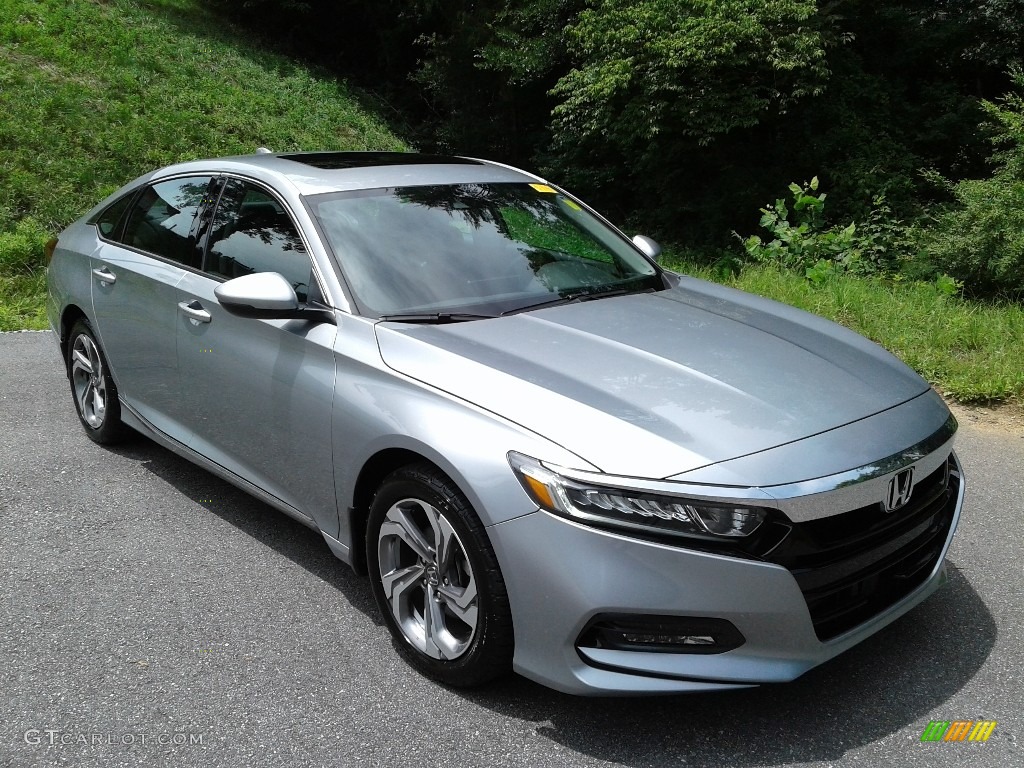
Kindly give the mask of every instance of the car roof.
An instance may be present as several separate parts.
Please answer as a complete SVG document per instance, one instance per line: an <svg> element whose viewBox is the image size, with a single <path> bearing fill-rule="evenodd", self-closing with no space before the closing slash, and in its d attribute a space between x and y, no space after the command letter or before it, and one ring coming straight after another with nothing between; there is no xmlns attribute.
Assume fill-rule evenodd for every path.
<svg viewBox="0 0 1024 768"><path fill-rule="evenodd" d="M306 195L337 191L457 183L516 182L524 183L544 181L535 175L494 162L464 157L401 152L310 152L266 153L191 161L166 167L152 175L151 180L184 173L233 173L291 185L299 194Z"/></svg>

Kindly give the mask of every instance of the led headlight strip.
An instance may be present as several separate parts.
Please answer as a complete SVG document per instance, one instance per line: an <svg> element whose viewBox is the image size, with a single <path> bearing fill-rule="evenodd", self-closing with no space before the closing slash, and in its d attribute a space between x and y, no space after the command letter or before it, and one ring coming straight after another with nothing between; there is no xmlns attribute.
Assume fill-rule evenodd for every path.
<svg viewBox="0 0 1024 768"><path fill-rule="evenodd" d="M539 461L515 452L509 452L508 459L513 470L527 492L540 507L554 514L581 522L602 524L674 536L693 537L709 540L737 540L750 536L766 518L768 512L763 508L708 501L582 482L562 475L546 467Z"/></svg>

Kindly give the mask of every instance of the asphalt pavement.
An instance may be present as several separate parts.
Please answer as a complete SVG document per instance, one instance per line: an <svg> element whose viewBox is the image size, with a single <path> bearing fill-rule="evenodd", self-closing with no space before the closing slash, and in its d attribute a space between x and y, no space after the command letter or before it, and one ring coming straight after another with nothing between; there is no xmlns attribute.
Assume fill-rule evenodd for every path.
<svg viewBox="0 0 1024 768"><path fill-rule="evenodd" d="M949 559L951 582L914 611L859 646L789 684L729 693L641 699L580 699L556 693L515 676L478 692L452 691L423 678L399 660L376 613L367 582L331 556L319 535L141 437L114 450L96 446L81 433L51 333L0 334L0 766L506 766L1024 766L1024 608L1024 436L962 425L957 446L968 480L967 502ZM922 742L920 736L931 720L990 720L998 723L985 743Z"/></svg>

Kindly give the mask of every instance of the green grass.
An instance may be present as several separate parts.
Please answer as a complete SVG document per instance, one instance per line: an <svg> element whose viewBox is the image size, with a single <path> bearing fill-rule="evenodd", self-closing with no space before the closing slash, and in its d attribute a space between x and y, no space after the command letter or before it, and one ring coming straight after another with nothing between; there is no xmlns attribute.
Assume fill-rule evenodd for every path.
<svg viewBox="0 0 1024 768"><path fill-rule="evenodd" d="M45 274L41 269L32 274L13 276L0 275L0 331L7 331L23 329L44 329L48 327L44 306L45 284Z"/></svg>
<svg viewBox="0 0 1024 768"><path fill-rule="evenodd" d="M40 264L41 253L48 236L38 223L33 218L24 218L16 223L12 230L0 233L0 331L28 328L46 328L46 319L44 309L45 273Z"/></svg>
<svg viewBox="0 0 1024 768"><path fill-rule="evenodd" d="M191 158L251 152L261 144L279 150L318 149L400 149L405 147L344 83L256 47L245 36L206 11L199 0L75 0L0 0L0 330L45 327L42 258L44 241L123 183L156 167ZM835 319L887 347L953 398L966 402L1024 400L1024 310L1019 304L985 305L945 297L929 285L896 284L839 276L815 286L799 276L764 267L748 267L730 284ZM684 271L711 278L711 274L683 267Z"/></svg>
<svg viewBox="0 0 1024 768"><path fill-rule="evenodd" d="M342 82L254 46L245 36L205 10L199 0L152 0L143 3L120 0L0 0L0 330L43 326L40 278L43 242L111 192L138 175L173 162L207 156L250 153L263 144L279 151L306 149L401 149L405 146ZM26 236L36 244L27 262L21 246Z"/></svg>
<svg viewBox="0 0 1024 768"><path fill-rule="evenodd" d="M746 266L736 278L718 279L709 271L674 262L669 266L705 279L712 279L828 317L874 340L909 364L946 396L965 403L1024 402L1024 307L1016 303L986 304L945 296L931 284L884 281L837 275L816 286L803 277L768 266Z"/></svg>

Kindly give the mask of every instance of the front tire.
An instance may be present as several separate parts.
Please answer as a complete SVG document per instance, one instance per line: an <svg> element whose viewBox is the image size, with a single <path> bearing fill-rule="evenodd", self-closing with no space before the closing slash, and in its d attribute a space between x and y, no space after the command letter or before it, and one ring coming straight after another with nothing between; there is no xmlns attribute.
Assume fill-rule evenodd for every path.
<svg viewBox="0 0 1024 768"><path fill-rule="evenodd" d="M88 321L82 318L73 325L67 347L67 372L77 413L88 437L99 444L112 444L120 441L126 436L127 428L122 422L117 390L94 332Z"/></svg>
<svg viewBox="0 0 1024 768"><path fill-rule="evenodd" d="M487 535L467 499L450 480L430 464L416 464L395 471L382 484L371 507L366 536L367 561L374 597L400 653L411 665L429 677L456 687L479 686L510 671L513 648L512 623L506 588Z"/></svg>

